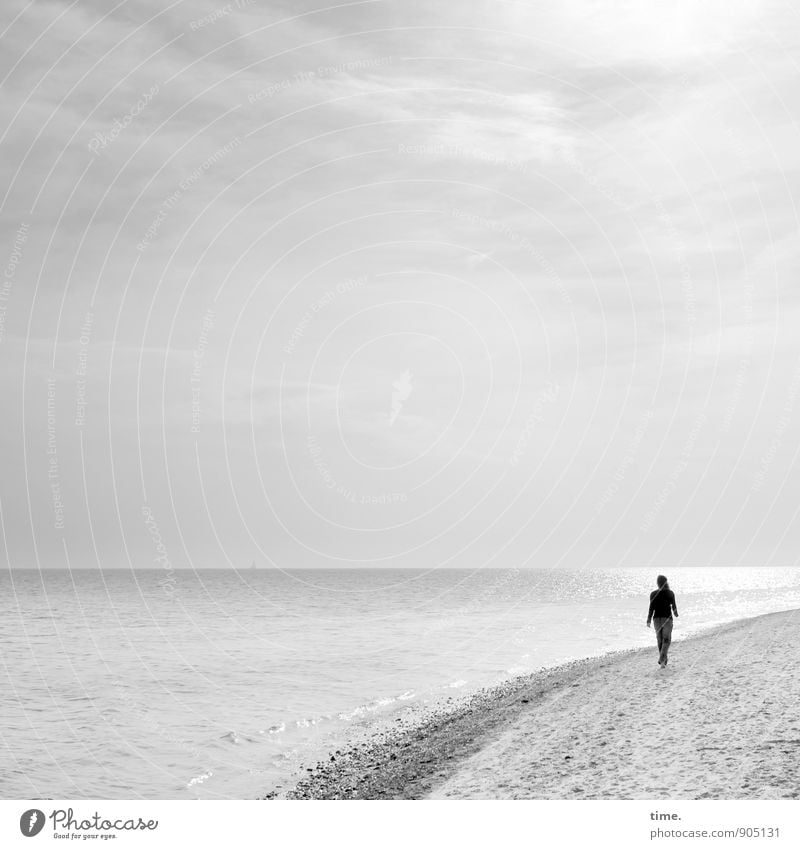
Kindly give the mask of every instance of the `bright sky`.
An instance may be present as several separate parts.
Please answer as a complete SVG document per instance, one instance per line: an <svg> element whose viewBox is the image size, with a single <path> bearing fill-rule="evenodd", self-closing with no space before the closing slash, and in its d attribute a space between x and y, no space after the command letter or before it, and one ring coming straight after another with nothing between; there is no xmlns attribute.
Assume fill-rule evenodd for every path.
<svg viewBox="0 0 800 849"><path fill-rule="evenodd" d="M438 566L795 565L800 501L797 434L800 417L800 313L798 220L800 12L787 0L637 0L633 2L430 2L375 0L326 6L320 2L4 2L0 16L0 259L0 377L4 402L2 516L8 559L15 566L306 566Z"/></svg>

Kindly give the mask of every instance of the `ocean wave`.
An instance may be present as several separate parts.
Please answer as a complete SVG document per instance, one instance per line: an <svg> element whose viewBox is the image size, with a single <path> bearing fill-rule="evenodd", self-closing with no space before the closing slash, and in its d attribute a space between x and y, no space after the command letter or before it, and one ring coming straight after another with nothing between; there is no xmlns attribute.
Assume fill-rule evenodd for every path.
<svg viewBox="0 0 800 849"><path fill-rule="evenodd" d="M193 778L186 784L187 788L203 783L214 774L210 769L209 771Z"/></svg>
<svg viewBox="0 0 800 849"><path fill-rule="evenodd" d="M346 721L358 718L374 712L400 701L404 701L416 697L415 691L406 691L395 698L390 696L378 698L368 703L358 706L350 711L340 712L336 718Z"/></svg>

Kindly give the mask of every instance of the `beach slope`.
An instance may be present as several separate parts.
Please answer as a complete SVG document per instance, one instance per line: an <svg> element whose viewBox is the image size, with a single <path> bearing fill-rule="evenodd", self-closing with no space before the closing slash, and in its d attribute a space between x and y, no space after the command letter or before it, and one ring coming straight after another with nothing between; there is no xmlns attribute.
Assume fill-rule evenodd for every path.
<svg viewBox="0 0 800 849"><path fill-rule="evenodd" d="M741 620L673 644L667 669L658 668L656 647L610 654L598 659L579 661L513 681L437 712L419 726L400 725L394 731L321 764L289 794L290 798L622 799L800 799L800 648L796 639L800 611L788 611Z"/></svg>

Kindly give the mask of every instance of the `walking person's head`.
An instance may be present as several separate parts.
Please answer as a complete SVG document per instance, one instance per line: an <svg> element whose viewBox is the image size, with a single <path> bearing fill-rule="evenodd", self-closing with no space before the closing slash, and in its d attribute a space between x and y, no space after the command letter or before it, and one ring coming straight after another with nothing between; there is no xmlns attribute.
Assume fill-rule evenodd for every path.
<svg viewBox="0 0 800 849"><path fill-rule="evenodd" d="M668 582L666 576L662 575L658 575L656 581L659 589L663 589L668 588Z"/></svg>

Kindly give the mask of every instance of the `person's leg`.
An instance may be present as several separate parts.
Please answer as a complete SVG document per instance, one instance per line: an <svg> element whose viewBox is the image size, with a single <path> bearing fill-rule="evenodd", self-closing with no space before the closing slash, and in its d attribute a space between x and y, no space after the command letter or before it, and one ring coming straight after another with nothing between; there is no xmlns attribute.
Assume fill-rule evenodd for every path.
<svg viewBox="0 0 800 849"><path fill-rule="evenodd" d="M661 656L662 656L664 665L666 666L668 661L668 654L671 643L671 639L673 626L673 618L668 618L663 621L662 634Z"/></svg>
<svg viewBox="0 0 800 849"><path fill-rule="evenodd" d="M656 635L658 651L659 651L659 665L663 665L662 658L663 657L662 653L663 637L662 628L664 621L662 618L656 617L653 620L653 625Z"/></svg>

